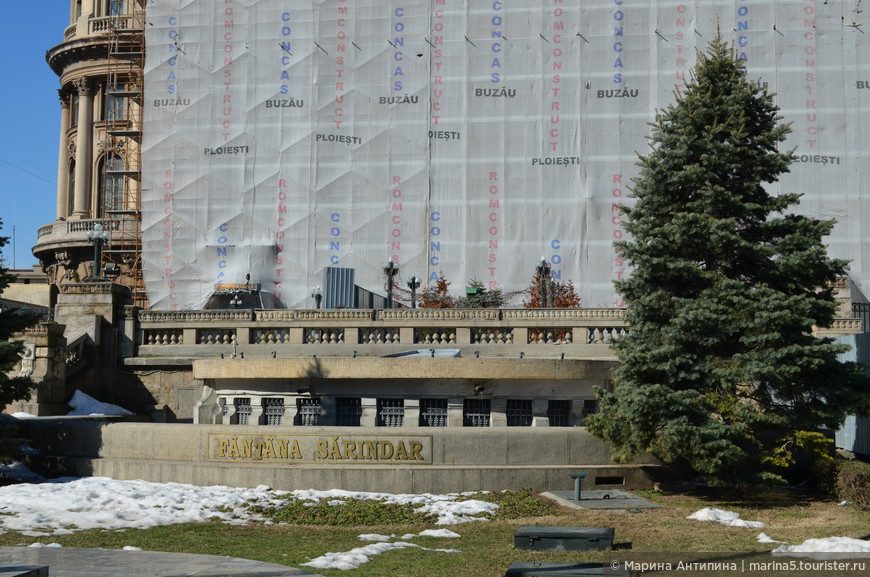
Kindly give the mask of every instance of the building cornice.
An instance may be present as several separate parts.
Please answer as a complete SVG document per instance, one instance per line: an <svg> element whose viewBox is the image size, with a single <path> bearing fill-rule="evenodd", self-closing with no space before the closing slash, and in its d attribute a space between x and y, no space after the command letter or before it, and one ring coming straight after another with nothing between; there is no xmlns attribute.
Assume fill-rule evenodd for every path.
<svg viewBox="0 0 870 577"><path fill-rule="evenodd" d="M46 62L58 76L62 76L65 70L72 64L84 61L97 60L105 60L108 56L108 37L95 37L75 40L58 45L46 52Z"/></svg>

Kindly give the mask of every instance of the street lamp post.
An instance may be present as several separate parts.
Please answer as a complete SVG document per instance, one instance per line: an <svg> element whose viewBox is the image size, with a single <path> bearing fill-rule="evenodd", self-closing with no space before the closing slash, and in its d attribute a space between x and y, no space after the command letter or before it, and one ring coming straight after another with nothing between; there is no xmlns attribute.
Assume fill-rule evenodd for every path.
<svg viewBox="0 0 870 577"><path fill-rule="evenodd" d="M108 231L104 231L102 225L99 223L95 223L93 229L87 232L87 237L94 245L94 261L91 279L94 280L100 280L102 253L102 247L103 243L109 240L110 236Z"/></svg>
<svg viewBox="0 0 870 577"><path fill-rule="evenodd" d="M407 286L408 286L411 292L411 308L414 309L416 308L416 290L420 287L421 283L421 279L417 278L416 276L412 276L407 282Z"/></svg>
<svg viewBox="0 0 870 577"><path fill-rule="evenodd" d="M312 291L311 296L315 301L317 310L321 308L322 294L320 286L316 286Z"/></svg>
<svg viewBox="0 0 870 577"><path fill-rule="evenodd" d="M384 273L387 279L386 289L387 291L387 308L391 309L393 305L393 298L394 278L399 272L399 266L391 260L389 260L382 264Z"/></svg>
<svg viewBox="0 0 870 577"><path fill-rule="evenodd" d="M540 308L544 308L548 306L547 291L547 284L551 270L550 264L542 256L541 260L536 263L536 271L540 279L540 283L541 301Z"/></svg>

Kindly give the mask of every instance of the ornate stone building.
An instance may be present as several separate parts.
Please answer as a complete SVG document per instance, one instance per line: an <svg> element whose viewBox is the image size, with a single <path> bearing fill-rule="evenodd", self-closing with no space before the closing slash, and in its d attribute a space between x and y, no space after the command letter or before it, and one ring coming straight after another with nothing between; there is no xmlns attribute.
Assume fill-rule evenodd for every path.
<svg viewBox="0 0 870 577"><path fill-rule="evenodd" d="M70 24L63 33L63 42L48 51L46 57L49 65L60 78L59 103L62 112L59 130L56 221L40 228L33 252L49 275L55 304L59 285L87 280L99 273L133 289L134 300L142 306L147 302L142 286L139 256L141 242L139 200L141 174L140 169L142 74L144 58L144 0L71 0ZM94 262L106 263L103 271L93 271ZM101 249L103 258L96 261L94 252Z"/></svg>
<svg viewBox="0 0 870 577"><path fill-rule="evenodd" d="M57 220L40 228L34 250L49 278L54 319L25 336L31 354L20 366L40 383L32 402L19 408L38 415L63 414L74 390L126 407L145 421L187 423L192 427L93 426L77 437L89 446L73 449L77 472L202 483L225 482L228 471L246 471L237 483L268 482L276 487L321 486L412 491L571 486L567 473L581 468L598 473L589 481L593 486L648 485L660 471L654 458L632 466L612 466L607 447L585 433L584 416L596 409L593 387L610 387L610 374L617 362L609 343L626 332L621 309L340 309L298 309L268 310L239 300L211 310L149 311L141 272L141 167L145 0L70 0L71 18L61 43L47 52L48 63L60 78L61 124L59 128ZM843 310L832 335L855 335L863 331L861 320L850 318L848 284L844 278L841 288ZM250 448L266 444L285 459L267 469ZM389 446L415 463L379 462L372 450ZM302 448L298 463L317 467L298 467L291 459L296 440ZM236 442L248 449L231 458ZM252 287L240 284L235 299Z"/></svg>

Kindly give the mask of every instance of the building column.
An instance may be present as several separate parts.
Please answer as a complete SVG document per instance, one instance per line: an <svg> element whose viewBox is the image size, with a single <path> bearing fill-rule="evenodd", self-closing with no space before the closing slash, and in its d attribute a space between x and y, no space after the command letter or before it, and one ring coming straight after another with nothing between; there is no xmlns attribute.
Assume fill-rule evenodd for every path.
<svg viewBox="0 0 870 577"><path fill-rule="evenodd" d="M85 219L89 218L88 201L88 192L90 188L91 150L93 116L93 98L89 83L86 78L80 78L73 83L79 94L78 121L76 144L76 154L74 204L74 212L72 216L77 219Z"/></svg>
<svg viewBox="0 0 870 577"><path fill-rule="evenodd" d="M61 109L60 132L58 156L57 191L57 200L56 215L55 219L67 217L69 188L69 141L68 134L70 115L70 105L67 94L60 89L58 92L60 100Z"/></svg>

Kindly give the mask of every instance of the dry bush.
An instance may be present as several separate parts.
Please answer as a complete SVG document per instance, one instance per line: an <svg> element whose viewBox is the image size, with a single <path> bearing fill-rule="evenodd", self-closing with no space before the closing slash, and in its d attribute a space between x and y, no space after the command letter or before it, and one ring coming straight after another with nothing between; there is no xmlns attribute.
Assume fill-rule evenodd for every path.
<svg viewBox="0 0 870 577"><path fill-rule="evenodd" d="M840 498L850 501L858 508L864 511L870 511L870 464L858 461L844 461L839 467L837 478L837 493Z"/></svg>

